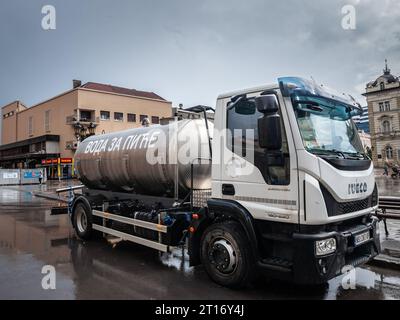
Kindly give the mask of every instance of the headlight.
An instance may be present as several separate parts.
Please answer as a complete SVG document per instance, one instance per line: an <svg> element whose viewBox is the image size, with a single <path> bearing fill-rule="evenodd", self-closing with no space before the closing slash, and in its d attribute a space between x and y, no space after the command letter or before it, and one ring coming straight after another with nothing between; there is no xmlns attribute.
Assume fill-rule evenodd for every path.
<svg viewBox="0 0 400 320"><path fill-rule="evenodd" d="M320 240L315 242L315 251L317 256L327 255L336 251L336 239L334 238L327 238L329 239Z"/></svg>

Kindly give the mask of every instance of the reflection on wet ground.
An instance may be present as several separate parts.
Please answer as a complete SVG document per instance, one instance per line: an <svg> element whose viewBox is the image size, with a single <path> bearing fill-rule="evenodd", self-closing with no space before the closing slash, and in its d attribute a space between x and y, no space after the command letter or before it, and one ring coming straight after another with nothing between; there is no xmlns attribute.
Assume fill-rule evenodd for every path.
<svg viewBox="0 0 400 320"><path fill-rule="evenodd" d="M379 193L380 195L389 196L400 196L400 178L396 179L393 179L389 176L378 175L380 176L376 176L376 181L378 188Z"/></svg>
<svg viewBox="0 0 400 320"><path fill-rule="evenodd" d="M391 177L383 176L380 170L376 177L376 182L378 187L378 191L380 196L391 196L400 197L400 179L392 179ZM390 235L389 234L389 239L398 240L400 241L400 220L392 220L388 219L387 223ZM383 228L381 234L381 235L385 235L384 234Z"/></svg>
<svg viewBox="0 0 400 320"><path fill-rule="evenodd" d="M331 280L327 285L316 287L301 287L277 281L261 281L249 288L237 291L221 287L209 280L202 267L189 268L186 253L178 249L170 255L162 254L150 249L129 243L121 243L114 248L101 239L85 243L76 239L66 216L50 216L50 208L56 203L32 196L30 190L13 187L0 187L0 299L166 299L295 299L299 298L316 299L400 299L400 272L370 267L356 268L356 290L344 290L341 285L342 277ZM57 272L56 290L43 290L41 284L43 276L41 270L44 265L53 265Z"/></svg>

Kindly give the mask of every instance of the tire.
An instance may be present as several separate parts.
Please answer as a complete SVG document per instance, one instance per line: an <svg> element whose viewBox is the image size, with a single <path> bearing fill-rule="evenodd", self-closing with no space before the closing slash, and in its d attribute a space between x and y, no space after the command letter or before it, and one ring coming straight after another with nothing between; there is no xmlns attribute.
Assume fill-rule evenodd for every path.
<svg viewBox="0 0 400 320"><path fill-rule="evenodd" d="M215 282L223 286L233 288L240 288L245 286L255 277L255 259L249 246L249 242L240 224L233 221L227 221L209 226L205 231L201 240L201 260L210 278Z"/></svg>
<svg viewBox="0 0 400 320"><path fill-rule="evenodd" d="M91 211L91 209L87 207L84 203L80 202L75 206L73 214L73 226L78 237L84 240L90 240L93 234L92 224L93 222L93 217Z"/></svg>

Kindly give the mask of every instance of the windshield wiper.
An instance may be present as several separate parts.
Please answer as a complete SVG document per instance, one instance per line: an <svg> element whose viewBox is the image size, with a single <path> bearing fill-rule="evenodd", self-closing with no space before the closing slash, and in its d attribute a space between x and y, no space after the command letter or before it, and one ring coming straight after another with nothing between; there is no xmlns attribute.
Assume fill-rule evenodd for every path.
<svg viewBox="0 0 400 320"><path fill-rule="evenodd" d="M333 155L340 156L340 158L347 159L351 159L355 160L356 159L358 160L365 159L365 155L359 152L355 153L339 151L340 150L332 149L327 150L319 149L307 149L312 153L318 155Z"/></svg>
<svg viewBox="0 0 400 320"><path fill-rule="evenodd" d="M341 156L341 158L345 158L345 155L341 152L337 150L333 149L333 150L313 149L308 149L311 153L319 155L332 155Z"/></svg>
<svg viewBox="0 0 400 320"><path fill-rule="evenodd" d="M353 153L349 152L344 152L344 154L350 156L351 158L360 159L366 159L366 158L365 154L358 152Z"/></svg>

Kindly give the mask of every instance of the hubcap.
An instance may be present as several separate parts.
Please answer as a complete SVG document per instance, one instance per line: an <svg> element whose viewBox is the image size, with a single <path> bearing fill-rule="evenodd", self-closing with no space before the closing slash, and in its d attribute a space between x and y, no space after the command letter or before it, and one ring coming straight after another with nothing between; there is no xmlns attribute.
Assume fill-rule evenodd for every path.
<svg viewBox="0 0 400 320"><path fill-rule="evenodd" d="M226 274L228 274L235 270L236 264L236 254L233 247L230 242L225 239L217 239L210 247L209 256L209 260L212 265L220 272Z"/></svg>
<svg viewBox="0 0 400 320"><path fill-rule="evenodd" d="M77 225L78 231L82 233L86 231L87 227L87 219L85 211L81 208L79 208L77 213Z"/></svg>

